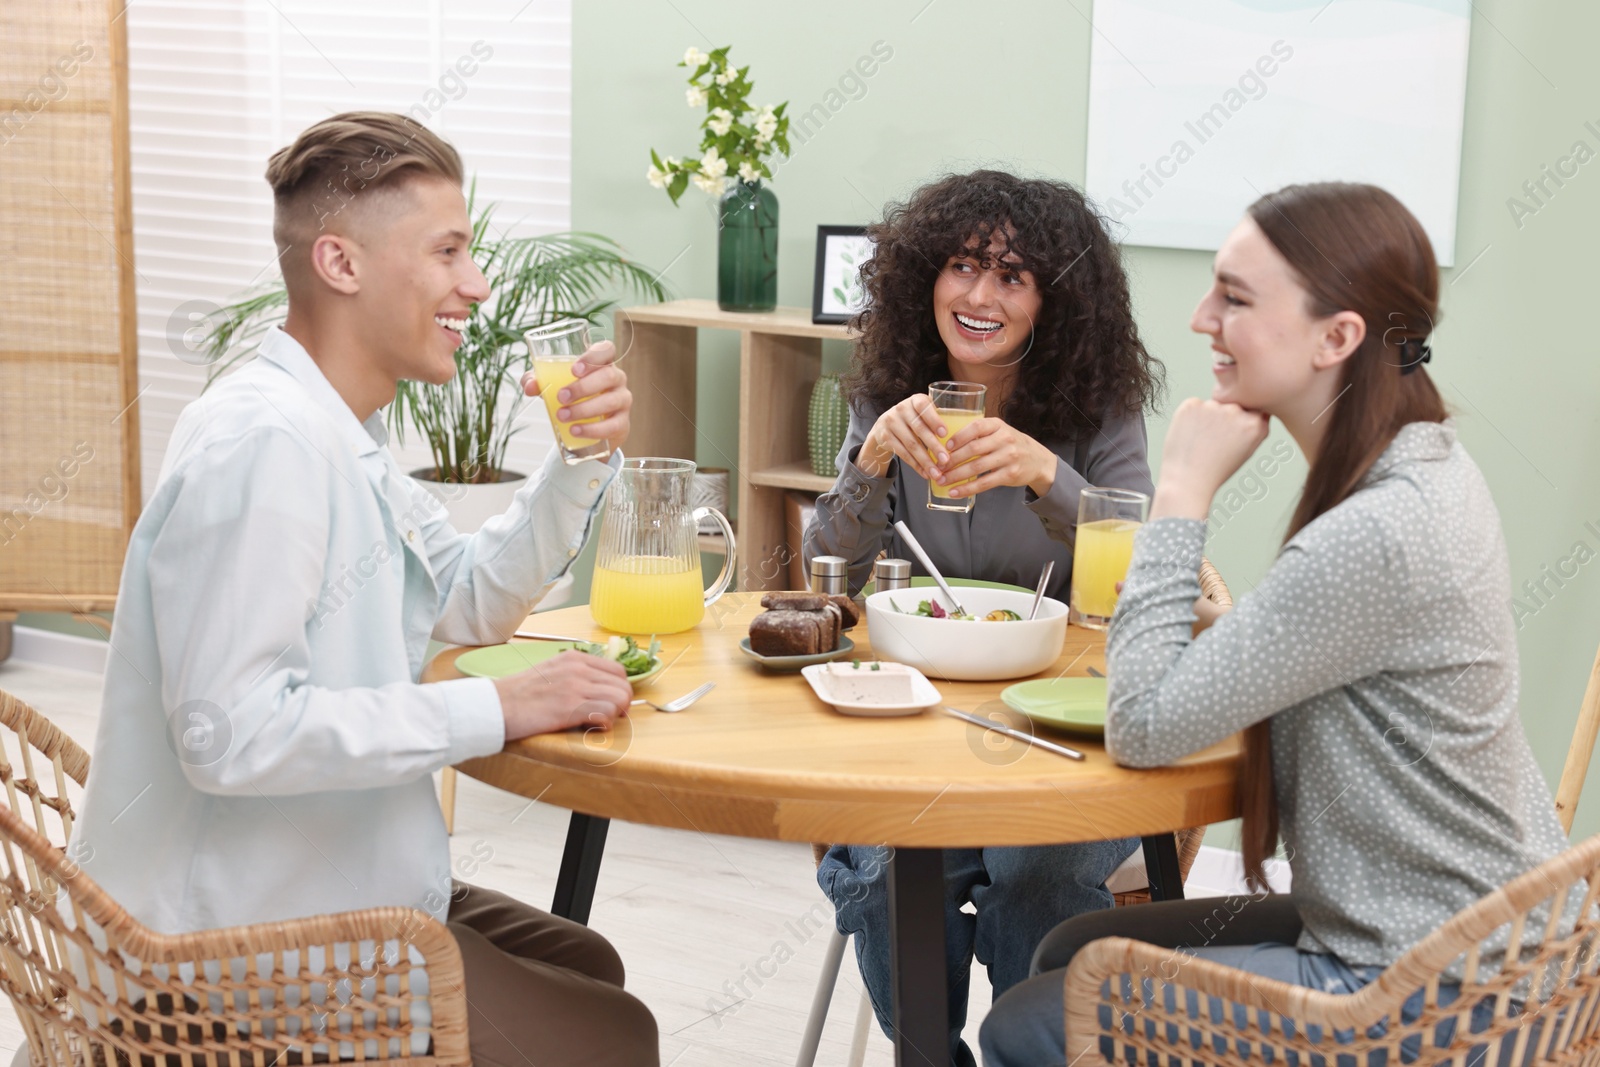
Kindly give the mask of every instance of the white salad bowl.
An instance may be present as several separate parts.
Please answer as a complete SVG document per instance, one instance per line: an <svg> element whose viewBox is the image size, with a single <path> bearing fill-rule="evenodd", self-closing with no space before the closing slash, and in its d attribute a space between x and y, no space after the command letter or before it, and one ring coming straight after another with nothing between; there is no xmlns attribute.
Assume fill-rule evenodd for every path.
<svg viewBox="0 0 1600 1067"><path fill-rule="evenodd" d="M1033 592L960 586L955 591L965 609L980 619L962 620L915 615L920 601L936 599L947 610L949 606L937 588L919 587L876 593L866 599L868 634L874 655L879 659L909 664L931 678L954 680L997 680L1027 677L1046 669L1062 654L1068 619L1067 605L1044 597L1034 620L1025 619L1033 600ZM1025 617L1021 621L981 622L981 616L996 609L1009 609Z"/></svg>

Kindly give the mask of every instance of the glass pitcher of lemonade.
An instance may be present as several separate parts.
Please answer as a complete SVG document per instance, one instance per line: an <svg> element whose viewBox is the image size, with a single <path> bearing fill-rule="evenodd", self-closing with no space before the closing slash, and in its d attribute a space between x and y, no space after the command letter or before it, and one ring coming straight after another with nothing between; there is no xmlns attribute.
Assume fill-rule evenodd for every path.
<svg viewBox="0 0 1600 1067"><path fill-rule="evenodd" d="M627 635L671 634L691 629L701 621L706 607L723 595L735 572L736 548L731 524L718 509L690 505L692 477L697 467L692 461L666 458L625 459L610 490L602 522L589 608L597 625ZM704 589L697 537L699 520L710 516L721 528L727 548L723 569L710 589Z"/></svg>

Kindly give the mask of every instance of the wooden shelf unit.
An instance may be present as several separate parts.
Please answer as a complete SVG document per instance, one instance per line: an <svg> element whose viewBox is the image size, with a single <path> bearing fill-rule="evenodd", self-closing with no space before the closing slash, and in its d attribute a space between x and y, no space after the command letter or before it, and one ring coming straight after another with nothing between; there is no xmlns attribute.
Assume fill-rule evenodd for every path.
<svg viewBox="0 0 1600 1067"><path fill-rule="evenodd" d="M740 333L739 461L737 469L739 588L747 590L784 588L790 555L799 551L799 532L785 529L784 492L793 488L817 494L831 488L834 480L810 472L807 419L811 386L821 374L821 341L827 339L850 341L846 326L812 324L809 309L782 307L763 313L723 312L713 300L691 299L617 310L615 317L615 340L634 395L633 427L626 450L630 455L694 457L698 329L728 329ZM714 541L720 547L720 537L702 537L702 550Z"/></svg>

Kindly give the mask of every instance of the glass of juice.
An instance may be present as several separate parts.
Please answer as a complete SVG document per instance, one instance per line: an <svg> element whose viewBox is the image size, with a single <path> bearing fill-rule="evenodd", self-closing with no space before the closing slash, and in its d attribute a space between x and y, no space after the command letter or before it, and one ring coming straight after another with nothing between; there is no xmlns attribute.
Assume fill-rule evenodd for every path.
<svg viewBox="0 0 1600 1067"><path fill-rule="evenodd" d="M1090 487L1082 490L1076 532L1070 596L1070 622L1088 628L1102 631L1108 628L1119 598L1117 584L1125 579L1130 564L1135 533L1147 516L1149 497L1142 493L1123 489Z"/></svg>
<svg viewBox="0 0 1600 1067"><path fill-rule="evenodd" d="M986 387L975 383L951 381L932 382L928 391L937 413L947 431L943 439L947 442L968 425L985 414ZM951 499L949 492L951 488L973 480L969 478L950 482L942 485L930 480L927 507L932 510L966 513L972 511L976 498L971 496ZM930 459L937 463L937 455L930 451Z"/></svg>
<svg viewBox="0 0 1600 1067"><path fill-rule="evenodd" d="M572 366L590 346L588 323L582 319L563 319L526 331L524 335L543 400L556 435L562 459L568 464L576 464L588 459L603 460L610 456L611 446L607 440L576 436L573 428L599 420L594 418L571 422L561 422L556 413L565 406L559 398L560 391L576 380Z"/></svg>

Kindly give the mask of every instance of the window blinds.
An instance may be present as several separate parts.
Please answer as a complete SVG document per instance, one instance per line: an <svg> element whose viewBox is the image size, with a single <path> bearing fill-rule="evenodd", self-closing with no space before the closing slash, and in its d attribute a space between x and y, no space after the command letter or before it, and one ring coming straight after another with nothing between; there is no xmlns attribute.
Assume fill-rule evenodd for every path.
<svg viewBox="0 0 1600 1067"><path fill-rule="evenodd" d="M478 197L499 203L495 221L507 236L562 231L570 226L570 0L135 0L127 6L135 258L137 273L143 488L149 500L176 416L199 393L208 372L191 343L205 327L205 311L276 278L270 194L263 177L267 157L310 123L348 109L381 109L409 113L453 142L478 184ZM552 441L546 420L528 418L508 449L508 467L536 470ZM390 441L405 469L427 465L427 451L410 432L405 449Z"/></svg>

